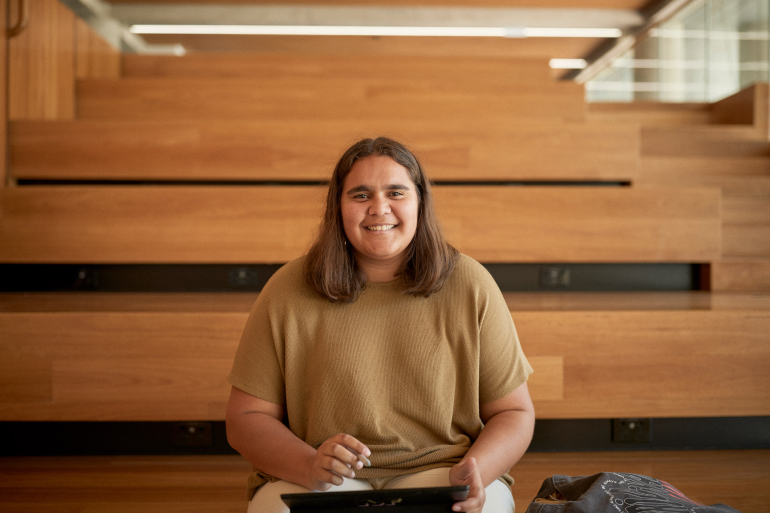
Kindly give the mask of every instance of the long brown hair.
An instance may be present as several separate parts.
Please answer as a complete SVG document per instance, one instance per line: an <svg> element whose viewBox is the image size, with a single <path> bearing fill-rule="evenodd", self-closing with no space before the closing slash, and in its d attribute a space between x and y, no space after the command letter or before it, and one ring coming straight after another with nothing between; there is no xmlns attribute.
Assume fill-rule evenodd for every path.
<svg viewBox="0 0 770 513"><path fill-rule="evenodd" d="M405 292L412 295L427 297L440 289L453 269L458 257L458 251L446 242L434 209L430 183L416 157L402 144L384 137L373 139L364 139L350 147L337 162L328 190L325 213L316 239L306 256L304 264L304 273L307 280L319 293L332 301L354 302L366 284L366 278L356 265L351 246L347 244L341 214L341 199L344 180L357 160L373 155L389 157L405 168L417 191L419 203L416 233L408 248L402 275L407 286Z"/></svg>

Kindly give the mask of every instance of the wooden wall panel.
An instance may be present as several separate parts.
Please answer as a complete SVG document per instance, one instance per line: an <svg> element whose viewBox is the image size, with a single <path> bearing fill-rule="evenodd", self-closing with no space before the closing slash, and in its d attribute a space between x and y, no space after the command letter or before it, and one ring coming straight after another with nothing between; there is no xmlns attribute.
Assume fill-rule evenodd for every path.
<svg viewBox="0 0 770 513"><path fill-rule="evenodd" d="M513 311L524 350L535 369L530 384L538 418L588 418L770 415L770 376L766 371L770 356L766 335L770 330L770 310L672 310L618 311ZM0 376L0 420L223 420L229 387L225 380L247 316L247 312L92 312L0 313Z"/></svg>
<svg viewBox="0 0 770 513"><path fill-rule="evenodd" d="M368 120L248 121L219 120L199 121L86 120L54 122L13 122L11 130L11 165L15 177L22 179L115 179L220 180L328 180L339 156L340 141L354 141L364 137L388 135L414 148L432 180L603 180L630 181L636 178L639 129L633 125L602 123L566 123L559 121L524 121L512 118L491 126L483 122L454 120L437 125L431 121Z"/></svg>
<svg viewBox="0 0 770 513"><path fill-rule="evenodd" d="M147 186L143 187L75 186L67 187L43 186L5 190L0 197L0 236L6 242L0 248L0 262L182 263L231 262L277 263L289 261L305 252L318 225L324 194L323 187L283 186L225 187ZM435 188L437 210L449 240L460 250L483 262L709 262L720 256L720 191L706 188L673 190L644 188L441 186Z"/></svg>
<svg viewBox="0 0 770 513"><path fill-rule="evenodd" d="M183 119L187 118L274 119L415 119L432 120L438 124L444 119L498 118L511 116L565 119L581 119L584 111L582 86L572 83L561 83L520 86L514 91L508 87L492 84L482 87L394 78L390 80L365 80L265 77L260 79L154 79L82 80L78 82L77 92L78 104L77 117L85 119Z"/></svg>
<svg viewBox="0 0 770 513"><path fill-rule="evenodd" d="M29 26L18 36L10 40L8 46L9 72L9 119L73 119L75 114L75 15L58 0L38 0L29 2Z"/></svg>
<svg viewBox="0 0 770 513"><path fill-rule="evenodd" d="M3 114L0 123L0 187L5 187L10 180L10 175L8 167L8 156L9 152L8 143L8 74L8 37L2 37L0 41L0 110ZM9 26L8 15L8 0L0 0L0 27L5 27ZM16 17L12 23L17 21Z"/></svg>
<svg viewBox="0 0 770 513"><path fill-rule="evenodd" d="M76 18L76 78L80 79L89 78L119 78L121 74L121 67L122 63L121 52L110 45L85 22L80 18Z"/></svg>

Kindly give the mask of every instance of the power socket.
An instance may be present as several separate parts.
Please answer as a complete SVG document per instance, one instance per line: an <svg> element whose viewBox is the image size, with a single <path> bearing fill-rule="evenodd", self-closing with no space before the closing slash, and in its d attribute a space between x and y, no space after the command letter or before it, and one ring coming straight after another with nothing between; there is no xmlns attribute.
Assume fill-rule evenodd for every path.
<svg viewBox="0 0 770 513"><path fill-rule="evenodd" d="M612 434L612 442L619 443L635 443L637 444L650 443L652 439L652 419L648 418L626 418L624 419L613 419Z"/></svg>
<svg viewBox="0 0 770 513"><path fill-rule="evenodd" d="M211 422L178 422L172 424L172 444L175 446L183 446L192 447L209 446L213 445L213 426Z"/></svg>

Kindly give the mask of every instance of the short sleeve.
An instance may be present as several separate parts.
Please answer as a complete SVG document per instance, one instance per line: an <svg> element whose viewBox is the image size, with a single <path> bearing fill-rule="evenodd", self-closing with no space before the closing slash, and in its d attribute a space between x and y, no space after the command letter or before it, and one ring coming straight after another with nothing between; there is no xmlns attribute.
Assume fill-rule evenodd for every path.
<svg viewBox="0 0 770 513"><path fill-rule="evenodd" d="M511 393L525 382L533 371L522 350L516 329L508 307L502 294L494 280L489 276L488 280L484 280L485 284L486 305L480 317L479 401L482 405L501 398Z"/></svg>
<svg viewBox="0 0 770 513"><path fill-rule="evenodd" d="M270 313L270 294L266 288L260 295L254 305L245 326L234 360L228 380L232 385L251 395L274 403L285 404L285 392L283 354L283 340L273 330Z"/></svg>

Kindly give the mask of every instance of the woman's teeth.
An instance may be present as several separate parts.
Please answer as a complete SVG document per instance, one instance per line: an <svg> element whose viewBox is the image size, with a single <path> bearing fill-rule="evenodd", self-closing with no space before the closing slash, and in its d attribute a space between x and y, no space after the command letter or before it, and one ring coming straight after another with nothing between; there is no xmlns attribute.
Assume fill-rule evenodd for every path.
<svg viewBox="0 0 770 513"><path fill-rule="evenodd" d="M369 226L366 228L370 231L384 231L389 230L395 227L397 225L390 224L392 225L385 225Z"/></svg>

